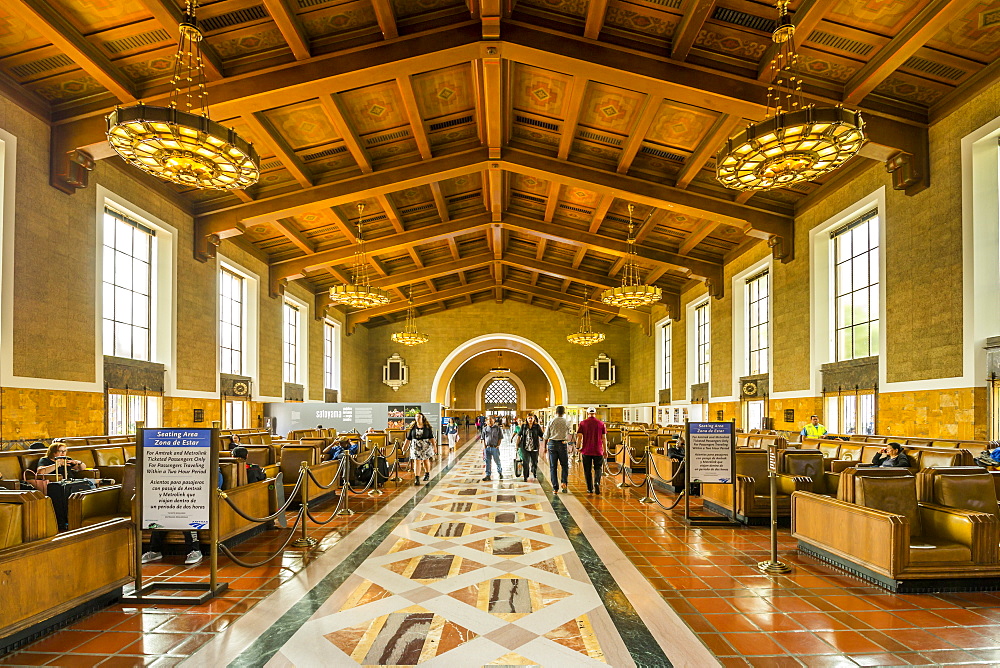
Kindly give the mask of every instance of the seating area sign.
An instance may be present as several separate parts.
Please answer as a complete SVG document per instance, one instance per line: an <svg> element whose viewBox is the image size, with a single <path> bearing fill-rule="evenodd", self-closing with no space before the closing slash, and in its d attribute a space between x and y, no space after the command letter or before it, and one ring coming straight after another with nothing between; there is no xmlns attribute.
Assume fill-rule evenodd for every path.
<svg viewBox="0 0 1000 668"><path fill-rule="evenodd" d="M734 480L735 426L733 422L688 422L688 462L690 481L702 483L730 483Z"/></svg>
<svg viewBox="0 0 1000 668"><path fill-rule="evenodd" d="M218 480L218 472L212 470L212 452L213 430L194 428L156 429L145 429L141 431L140 465L142 490L141 527L146 529L200 530L209 528L210 516L210 496Z"/></svg>

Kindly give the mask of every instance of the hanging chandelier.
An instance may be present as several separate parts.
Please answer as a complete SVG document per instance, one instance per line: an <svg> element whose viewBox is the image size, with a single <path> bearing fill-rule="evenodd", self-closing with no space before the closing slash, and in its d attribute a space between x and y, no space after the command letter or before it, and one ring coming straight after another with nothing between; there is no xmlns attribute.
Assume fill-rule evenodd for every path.
<svg viewBox="0 0 1000 668"><path fill-rule="evenodd" d="M628 238L628 249L626 262L622 270L622 286L606 290L602 293L601 301L610 305L623 308L635 308L641 306L650 305L660 301L662 292L660 288L642 283L636 259L633 218L634 204L629 203L628 208L629 217Z"/></svg>
<svg viewBox="0 0 1000 668"><path fill-rule="evenodd" d="M363 225L363 219L364 203L358 203L358 210L359 215L358 224L357 244L353 264L353 283L337 285L330 288L330 298L332 302L342 304L351 308L364 309L388 304L391 300L390 294L383 289L370 285L369 269L364 248Z"/></svg>
<svg viewBox="0 0 1000 668"><path fill-rule="evenodd" d="M498 351L498 358L497 365L490 369L490 373L495 374L503 374L510 373L511 369L508 367L503 365L502 358L502 351Z"/></svg>
<svg viewBox="0 0 1000 668"><path fill-rule="evenodd" d="M601 332L595 332L592 328L589 308L585 303L579 330L566 336L568 342L574 344L586 347L599 343L605 339L605 334Z"/></svg>
<svg viewBox="0 0 1000 668"><path fill-rule="evenodd" d="M729 139L717 155L717 179L728 188L746 191L766 190L813 179L836 169L859 152L865 142L864 123L860 113L840 107L818 107L804 104L801 90L803 81L794 73L798 58L793 39L795 27L787 13L788 0L777 0L778 21L771 40L780 46L770 65L772 76L767 95L767 110L763 121L750 125L739 134Z"/></svg>
<svg viewBox="0 0 1000 668"><path fill-rule="evenodd" d="M189 0L179 28L180 35L175 56L169 105L165 107L140 104L117 108L107 116L107 136L111 146L128 163L159 178L179 185L201 189L244 189L256 183L259 177L259 158L253 146L234 131L210 119L204 76L204 67L199 44L203 37L196 23L197 0Z"/></svg>
<svg viewBox="0 0 1000 668"><path fill-rule="evenodd" d="M429 336L425 334L417 332L415 326L415 315L412 297L412 287L411 285L408 294L408 306L406 320L403 331L391 334L391 340L402 345L411 346L419 345L425 343L429 340Z"/></svg>

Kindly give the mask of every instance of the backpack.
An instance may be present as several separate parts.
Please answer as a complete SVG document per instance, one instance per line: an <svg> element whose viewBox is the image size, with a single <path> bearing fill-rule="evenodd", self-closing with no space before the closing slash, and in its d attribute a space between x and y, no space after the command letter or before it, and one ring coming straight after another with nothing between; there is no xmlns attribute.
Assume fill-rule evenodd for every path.
<svg viewBox="0 0 1000 668"><path fill-rule="evenodd" d="M247 482L250 483L259 482L267 479L267 477L260 466L256 464L247 464Z"/></svg>

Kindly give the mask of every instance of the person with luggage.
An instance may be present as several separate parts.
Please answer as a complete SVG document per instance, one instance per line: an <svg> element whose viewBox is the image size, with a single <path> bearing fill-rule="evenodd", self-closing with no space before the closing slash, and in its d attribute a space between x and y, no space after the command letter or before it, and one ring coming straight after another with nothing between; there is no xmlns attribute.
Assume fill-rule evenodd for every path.
<svg viewBox="0 0 1000 668"><path fill-rule="evenodd" d="M522 463L522 475L525 482L529 482L529 470L531 481L537 481L538 456L543 436L543 432L534 415L529 414L524 425L519 426L516 442Z"/></svg>
<svg viewBox="0 0 1000 668"><path fill-rule="evenodd" d="M414 471L414 482L419 486L421 473L423 471L423 482L429 482L430 462L436 452L436 441L433 430L422 412L421 412L416 414L415 420L407 432L405 446L410 447Z"/></svg>
<svg viewBox="0 0 1000 668"><path fill-rule="evenodd" d="M67 447L63 441L53 441L52 445L47 449L46 455L39 460L35 473L39 475L52 474L57 474L68 479L74 477L74 473L84 470L86 467L81 461L72 459L67 456Z"/></svg>

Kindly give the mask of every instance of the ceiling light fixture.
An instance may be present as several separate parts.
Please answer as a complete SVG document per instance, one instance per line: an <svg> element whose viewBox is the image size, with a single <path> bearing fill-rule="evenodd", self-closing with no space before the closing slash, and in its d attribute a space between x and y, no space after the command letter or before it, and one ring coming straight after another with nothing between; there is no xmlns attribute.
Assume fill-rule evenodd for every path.
<svg viewBox="0 0 1000 668"><path fill-rule="evenodd" d="M386 290L370 285L369 269L364 248L363 225L363 219L364 203L357 204L359 216L358 223L357 243L353 265L353 282L334 286L330 288L330 298L332 302L342 304L351 308L364 309L388 304L392 298Z"/></svg>
<svg viewBox="0 0 1000 668"><path fill-rule="evenodd" d="M660 301L663 292L658 287L644 284L641 280L636 258L633 217L634 204L629 203L628 208L629 217L628 236L628 248L626 262L622 270L622 286L605 290L600 298L603 303L622 308L634 308L653 304Z"/></svg>
<svg viewBox="0 0 1000 668"><path fill-rule="evenodd" d="M256 183L259 177L259 157L253 146L234 131L210 119L200 43L203 37L196 21L197 0L189 0L179 28L180 37L175 55L169 106L164 107L140 104L117 108L107 116L107 136L111 146L128 163L159 178L179 185L201 189L244 189Z"/></svg>
<svg viewBox="0 0 1000 668"><path fill-rule="evenodd" d="M745 191L760 191L811 180L836 169L859 152L865 141L864 122L860 113L841 107L818 107L803 104L802 81L794 72L798 59L793 38L795 27L787 13L788 0L777 0L778 20L771 39L780 47L769 65L772 74L767 96L767 107L764 121L750 125L739 134L729 139L717 155L717 179L728 188Z"/></svg>
<svg viewBox="0 0 1000 668"><path fill-rule="evenodd" d="M498 351L498 358L497 365L490 369L490 373L495 374L503 374L510 373L511 369L503 365L502 358L502 351Z"/></svg>
<svg viewBox="0 0 1000 668"><path fill-rule="evenodd" d="M586 347L602 342L605 338L605 334L601 332L597 332L593 331L591 323L590 311L588 306L585 302L579 330L566 336L568 342L574 344Z"/></svg>
<svg viewBox="0 0 1000 668"><path fill-rule="evenodd" d="M429 341L429 336L425 334L417 332L415 326L415 311L413 306L412 293L412 286L410 286L408 293L408 306L406 319L403 331L391 334L391 340L402 345L411 346L419 345Z"/></svg>

